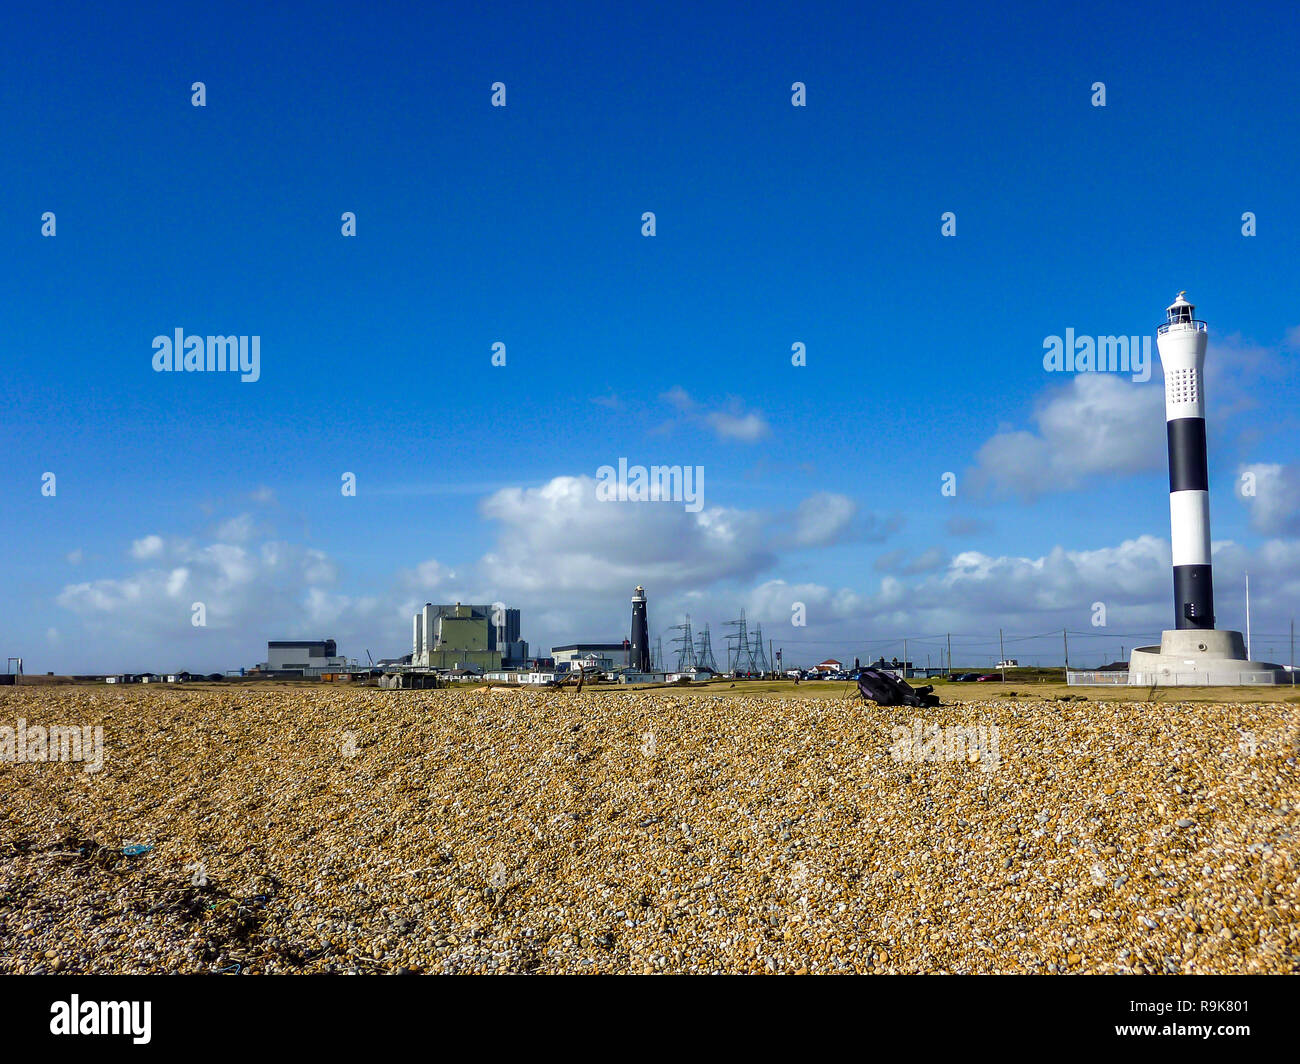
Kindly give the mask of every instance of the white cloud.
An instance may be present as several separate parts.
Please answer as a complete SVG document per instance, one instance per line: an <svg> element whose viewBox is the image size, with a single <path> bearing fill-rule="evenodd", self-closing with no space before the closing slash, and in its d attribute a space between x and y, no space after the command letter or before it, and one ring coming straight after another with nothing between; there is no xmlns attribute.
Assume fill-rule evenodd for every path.
<svg viewBox="0 0 1300 1064"><path fill-rule="evenodd" d="M1074 375L1064 387L1049 387L1040 398L1032 415L1033 429L1002 428L978 450L970 481L973 492L1033 499L1050 492L1072 490L1097 479L1164 470L1167 457L1165 430L1163 373L1153 351L1153 377L1142 384L1120 374L1086 373ZM1290 369L1277 346L1259 345L1243 339L1239 334L1212 335L1206 366L1207 415L1212 433L1247 440L1259 435L1259 426L1248 416L1260 407L1263 383L1282 380ZM1289 330L1285 343L1295 346L1300 329Z"/></svg>
<svg viewBox="0 0 1300 1064"><path fill-rule="evenodd" d="M936 545L926 550L905 565L904 572L911 574L920 574L932 572L945 566L949 560L949 553Z"/></svg>
<svg viewBox="0 0 1300 1064"><path fill-rule="evenodd" d="M215 536L223 542L236 543L247 543L254 537L255 527L251 515L244 513L220 523Z"/></svg>
<svg viewBox="0 0 1300 1064"><path fill-rule="evenodd" d="M755 442L770 435L770 426L760 412L753 412L734 414L723 411L715 411L706 415L706 420L721 439L745 442Z"/></svg>
<svg viewBox="0 0 1300 1064"><path fill-rule="evenodd" d="M85 556L83 548L77 548L65 554L65 560L70 564L75 566L81 564L84 560Z"/></svg>
<svg viewBox="0 0 1300 1064"><path fill-rule="evenodd" d="M105 639L146 642L189 631L192 601L204 602L208 629L238 633L255 632L254 645L287 629L289 635L304 633L322 611L319 585L330 585L337 579L337 567L322 551L271 541L254 550L240 544L216 542L199 546L182 539L164 541L160 536L149 536L134 542L131 554L141 561L158 562L163 555L173 558L175 565L145 567L125 576L67 584L55 600Z"/></svg>
<svg viewBox="0 0 1300 1064"><path fill-rule="evenodd" d="M133 541L131 548L131 556L138 559L147 559L161 556L164 549L164 542L161 536L152 534Z"/></svg>
<svg viewBox="0 0 1300 1064"><path fill-rule="evenodd" d="M777 579L767 581L750 591L744 601L747 616L761 622L790 623L795 613L795 603L803 604L806 626L816 632L823 625L838 624L861 613L865 605L863 596L846 588L835 591L814 582L792 583ZM776 629L770 629L775 636Z"/></svg>
<svg viewBox="0 0 1300 1064"><path fill-rule="evenodd" d="M888 572L899 569L903 565L906 555L906 549L898 548L877 556L873 562L873 568L878 572Z"/></svg>
<svg viewBox="0 0 1300 1064"><path fill-rule="evenodd" d="M835 542L849 529L858 510L857 504L845 495L819 491L801 502L794 515L794 542L800 546L823 546Z"/></svg>
<svg viewBox="0 0 1300 1064"><path fill-rule="evenodd" d="M589 590L654 583L662 588L680 588L727 578L750 576L770 563L762 519L756 514L714 506L693 514L677 504L598 501L593 478L561 476L538 488L510 488L497 491L481 503L482 514L503 526L497 546L480 561L482 580L502 593Z"/></svg>
<svg viewBox="0 0 1300 1064"><path fill-rule="evenodd" d="M699 406L680 385L675 385L667 391L661 397L682 412L694 412Z"/></svg>
<svg viewBox="0 0 1300 1064"><path fill-rule="evenodd" d="M189 578L189 570L182 566L173 570L168 574L165 585L165 593L170 598L176 598L184 591Z"/></svg>
<svg viewBox="0 0 1300 1064"><path fill-rule="evenodd" d="M1292 465L1259 463L1240 467L1235 486L1236 495L1248 506L1251 527L1264 534L1291 533L1300 532L1300 466ZM1247 490L1253 490L1253 494L1246 494Z"/></svg>
<svg viewBox="0 0 1300 1064"><path fill-rule="evenodd" d="M303 602L303 618L318 631L332 630L341 624L348 623L356 616L367 617L374 615L381 606L380 600L373 596L355 597L318 587L309 587ZM354 647L343 652L348 656L360 658L361 647Z"/></svg>
<svg viewBox="0 0 1300 1064"><path fill-rule="evenodd" d="M420 563L412 569L403 570L398 574L401 586L411 591L430 592L455 579L456 574L433 558Z"/></svg>
<svg viewBox="0 0 1300 1064"><path fill-rule="evenodd" d="M1003 496L1012 495L1031 500L1047 492L1074 489L1095 475L1120 475L1159 470L1166 460L1163 394L1159 381L1141 385L1118 375L1086 374L1075 376L1067 385L1042 401L1032 416L1038 431L1002 430L980 447L970 477L973 490Z"/></svg>
<svg viewBox="0 0 1300 1064"><path fill-rule="evenodd" d="M771 435L771 428L761 411L747 411L740 400L731 397L723 408L711 409L696 401L680 386L674 386L660 397L676 408L685 420L707 425L721 440L754 443ZM661 428L672 428L671 423Z"/></svg>
<svg viewBox="0 0 1300 1064"><path fill-rule="evenodd" d="M901 550L881 556L882 568L894 570L883 577L875 593L862 594L846 588L837 592L818 584L787 585L770 580L750 595L748 603L754 616L788 619L791 599L808 603L808 634L833 640L845 621L880 638L986 628L995 636L999 624L1020 632L1050 627L1082 627L1088 624L1092 602L1101 600L1125 618L1124 609L1136 611L1127 618L1153 622L1169 610L1170 553L1167 541L1144 536L1117 546L1076 552L1059 547L1040 557L994 556L971 550L946 559L939 548L928 549L908 566ZM931 570L922 580L906 581L900 576Z"/></svg>

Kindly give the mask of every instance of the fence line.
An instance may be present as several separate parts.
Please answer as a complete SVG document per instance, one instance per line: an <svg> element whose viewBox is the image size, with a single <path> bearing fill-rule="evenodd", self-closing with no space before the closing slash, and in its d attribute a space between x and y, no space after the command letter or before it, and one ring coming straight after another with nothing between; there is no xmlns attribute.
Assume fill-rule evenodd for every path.
<svg viewBox="0 0 1300 1064"><path fill-rule="evenodd" d="M1067 684L1073 686L1115 686L1131 684L1135 686L1170 686L1174 685L1197 686L1296 686L1296 672L1289 673L1284 681L1279 682L1275 671L1250 671L1233 673L1228 671L1169 673L1143 673L1131 674L1127 671L1067 670Z"/></svg>

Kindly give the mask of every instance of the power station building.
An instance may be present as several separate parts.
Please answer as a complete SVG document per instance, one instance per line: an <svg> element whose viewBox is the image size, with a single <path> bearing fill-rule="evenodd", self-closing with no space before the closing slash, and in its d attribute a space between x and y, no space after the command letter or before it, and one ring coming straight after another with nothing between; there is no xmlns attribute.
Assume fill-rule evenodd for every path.
<svg viewBox="0 0 1300 1064"><path fill-rule="evenodd" d="M559 671L573 668L575 663L587 663L596 664L606 671L625 668L631 664L631 651L629 641L618 643L576 643L552 648L552 656Z"/></svg>
<svg viewBox="0 0 1300 1064"><path fill-rule="evenodd" d="M267 660L262 670L272 673L311 675L336 669L345 669L347 665L346 659L338 655L335 639L320 640L292 640L268 641Z"/></svg>
<svg viewBox="0 0 1300 1064"><path fill-rule="evenodd" d="M520 611L497 604L437 604L426 603L421 612L414 615L411 665L415 667L441 669L470 668L486 672L524 661L528 656L528 644L520 639Z"/></svg>

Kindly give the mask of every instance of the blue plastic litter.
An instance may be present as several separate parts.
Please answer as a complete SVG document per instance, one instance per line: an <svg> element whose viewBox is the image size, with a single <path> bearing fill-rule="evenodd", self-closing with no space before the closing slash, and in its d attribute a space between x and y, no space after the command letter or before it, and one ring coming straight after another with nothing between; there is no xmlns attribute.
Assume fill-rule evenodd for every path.
<svg viewBox="0 0 1300 1064"><path fill-rule="evenodd" d="M154 847L150 844L134 844L123 847L122 853L127 856L136 856L145 854L151 851Z"/></svg>

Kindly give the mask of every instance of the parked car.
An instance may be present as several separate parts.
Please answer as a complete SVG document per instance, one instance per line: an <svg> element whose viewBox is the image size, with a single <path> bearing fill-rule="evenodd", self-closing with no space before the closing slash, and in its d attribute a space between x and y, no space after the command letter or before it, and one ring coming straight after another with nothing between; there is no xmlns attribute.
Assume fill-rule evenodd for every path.
<svg viewBox="0 0 1300 1064"><path fill-rule="evenodd" d="M985 674L977 677L978 682L992 681L996 681L1000 679L1000 676L993 674Z"/></svg>
<svg viewBox="0 0 1300 1064"><path fill-rule="evenodd" d="M954 681L961 682L971 682L979 680L980 678L979 674L973 673L966 673L953 677Z"/></svg>

